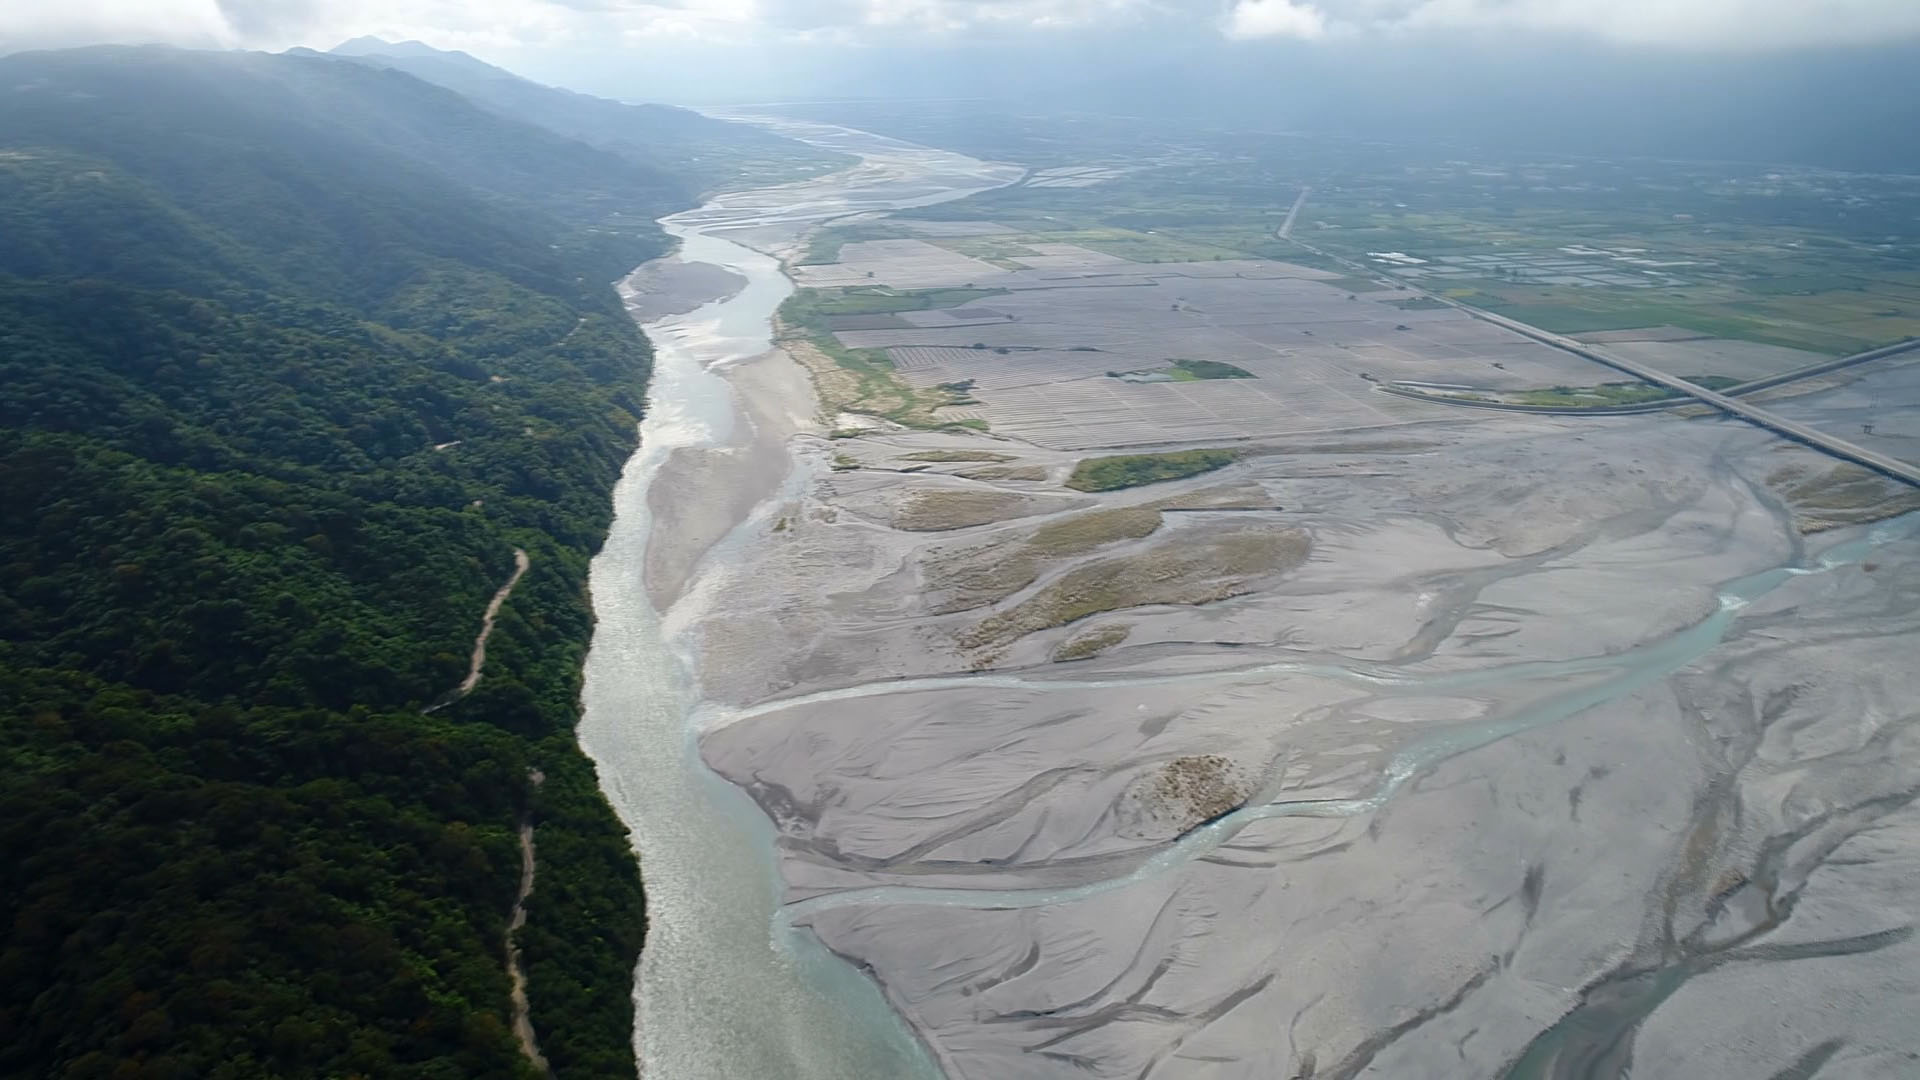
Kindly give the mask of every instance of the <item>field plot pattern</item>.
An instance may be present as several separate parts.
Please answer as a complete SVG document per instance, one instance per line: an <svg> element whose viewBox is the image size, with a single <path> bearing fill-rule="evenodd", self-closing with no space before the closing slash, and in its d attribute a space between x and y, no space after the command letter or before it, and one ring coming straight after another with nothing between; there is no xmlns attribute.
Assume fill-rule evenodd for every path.
<svg viewBox="0 0 1920 1080"><path fill-rule="evenodd" d="M1336 273L1257 260L1140 264L1069 244L1032 243L1009 260L1038 265L1007 271L916 239L847 243L837 264L799 267L802 284L910 289L964 285L1007 292L949 308L876 316L839 316L829 325L847 348L885 350L901 377L917 388L966 383L976 402L942 411L947 419L983 419L998 433L1065 450L1173 442L1247 440L1276 435L1383 426L1460 413L1374 392L1370 380L1424 380L1512 390L1594 379L1594 365L1448 309L1403 308L1412 294L1391 288L1349 293ZM1135 383L1116 375L1165 367L1178 359L1230 362L1255 376L1249 380ZM986 223L967 223L978 236Z"/></svg>

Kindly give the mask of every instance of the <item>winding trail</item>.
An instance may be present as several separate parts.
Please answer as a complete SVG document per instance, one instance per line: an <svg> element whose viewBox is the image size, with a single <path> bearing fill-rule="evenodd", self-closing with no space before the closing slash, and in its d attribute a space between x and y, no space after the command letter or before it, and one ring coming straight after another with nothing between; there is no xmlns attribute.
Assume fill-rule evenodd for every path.
<svg viewBox="0 0 1920 1080"><path fill-rule="evenodd" d="M521 950L514 936L525 924L527 915L525 906L535 884L536 856L533 827L530 817L523 817L518 826L518 837L521 855L521 876L510 918L504 937L507 966L511 981L512 1029L526 1057L544 1075L552 1076L552 1070L540 1049L530 1018L530 1008L527 993L527 981ZM537 790L545 776L536 768L529 777Z"/></svg>
<svg viewBox="0 0 1920 1080"><path fill-rule="evenodd" d="M1426 392L1421 384L1406 382L1382 382L1375 385L1378 392L1444 405L1546 415L1587 416L1613 416L1636 415L1701 405L1699 401L1685 395L1624 405L1574 406L1543 406L1518 404L1493 400L1479 401ZM1725 388L1719 392L1728 397L1747 395L1834 373L1852 367L1920 350L1920 339L1914 339L1764 377Z"/></svg>
<svg viewBox="0 0 1920 1080"><path fill-rule="evenodd" d="M480 681L486 656L486 644L494 628L498 613L515 586L530 566L530 558L523 549L514 548L515 570L492 598L484 612L481 629L476 638L470 658L469 672L459 685L440 700L422 711L430 714L457 701L470 692Z"/></svg>

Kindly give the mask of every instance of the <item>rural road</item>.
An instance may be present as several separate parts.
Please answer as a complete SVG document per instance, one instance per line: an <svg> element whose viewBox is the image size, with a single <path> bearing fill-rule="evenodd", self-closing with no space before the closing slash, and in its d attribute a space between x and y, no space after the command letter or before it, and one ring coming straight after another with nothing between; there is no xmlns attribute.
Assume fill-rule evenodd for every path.
<svg viewBox="0 0 1920 1080"><path fill-rule="evenodd" d="M517 893L505 934L505 952L511 987L512 1028L524 1054L537 1071L546 1076L553 1076L553 1070L539 1047L537 1036L530 1019L530 1008L526 990L527 980L521 949L514 936L526 923L526 903L535 885L536 855L533 824L530 817L523 817L518 826L518 836L521 858L521 872ZM537 791L545 777L538 769L530 770L530 781Z"/></svg>
<svg viewBox="0 0 1920 1080"><path fill-rule="evenodd" d="M1539 406L1451 398L1426 392L1421 388L1426 384L1381 382L1376 387L1380 392L1442 404L1549 415L1572 415L1609 416L1636 415L1699 405L1698 401L1681 397L1618 406ZM1803 367L1723 388L1720 392L1729 397L1739 397L1825 375L1857 365L1920 350L1920 338Z"/></svg>
<svg viewBox="0 0 1920 1080"><path fill-rule="evenodd" d="M1920 466L1887 456L1764 409L1699 386L1636 361L1605 353L1585 344L1491 312L1457 303L1453 305L1473 315L1528 337L1691 396L1722 411L1915 486L1920 486Z"/></svg>
<svg viewBox="0 0 1920 1080"><path fill-rule="evenodd" d="M1278 238L1288 240L1292 239L1292 232L1298 215L1305 204L1312 190L1310 187L1303 187L1276 234Z"/></svg>
<svg viewBox="0 0 1920 1080"><path fill-rule="evenodd" d="M486 657L487 641L492 632L500 609L530 565L529 555L522 549L514 548L515 569L509 578L494 595L484 612L480 631L476 638L470 658L469 672L459 685L442 699L425 709L424 713L431 713L461 699L474 688L480 680Z"/></svg>

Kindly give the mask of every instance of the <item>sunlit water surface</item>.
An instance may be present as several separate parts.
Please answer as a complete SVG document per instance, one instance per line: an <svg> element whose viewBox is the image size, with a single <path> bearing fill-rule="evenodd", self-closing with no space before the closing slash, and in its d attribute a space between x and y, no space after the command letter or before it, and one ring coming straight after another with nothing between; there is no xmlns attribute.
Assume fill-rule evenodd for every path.
<svg viewBox="0 0 1920 1080"><path fill-rule="evenodd" d="M597 626L586 666L580 741L599 766L603 789L636 838L646 887L650 931L636 977L637 1048L647 1080L911 1080L939 1075L919 1042L865 975L825 950L809 932L784 929L775 917L779 894L771 825L744 794L706 769L695 749L693 718L698 702L686 651L670 628L696 621L698 612L653 610L644 585L645 551L655 531L675 528L674 520L654 520L648 500L650 484L675 448L723 445L735 436L735 401L718 368L769 349L772 312L793 289L772 257L723 238L730 232L761 242L846 213L936 202L1008 182L1020 171L842 129L808 125L792 133L863 157L863 164L840 178L730 195L663 222L682 243L680 258L721 266L746 279L745 288L730 298L644 326L657 351L640 444L614 492L616 521L590 572ZM702 602L697 589L682 604Z"/></svg>

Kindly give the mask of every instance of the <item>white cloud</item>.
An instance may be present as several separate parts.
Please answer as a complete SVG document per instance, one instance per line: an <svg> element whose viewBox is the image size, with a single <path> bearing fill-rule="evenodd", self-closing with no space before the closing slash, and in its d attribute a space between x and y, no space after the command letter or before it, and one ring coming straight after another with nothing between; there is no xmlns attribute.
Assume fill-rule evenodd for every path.
<svg viewBox="0 0 1920 1080"><path fill-rule="evenodd" d="M1241 0L1230 12L1225 25L1227 35L1236 39L1282 37L1311 40L1323 37L1327 29L1327 19L1322 11L1310 3L1297 3L1292 0Z"/></svg>
<svg viewBox="0 0 1920 1080"><path fill-rule="evenodd" d="M1316 40L1371 35L1413 36L1464 30L1559 34L1629 45L1741 50L1884 43L1920 37L1920 0L45 0L0 0L0 50L109 41L278 49L298 44L322 47L362 34L426 40L435 45L481 51L593 48L664 37L775 41L895 40L976 33L1108 31L1216 24L1230 38Z"/></svg>
<svg viewBox="0 0 1920 1080"><path fill-rule="evenodd" d="M1236 0L1225 26L1234 37L1315 37L1331 32L1407 34L1458 29L1562 33L1624 45L1691 48L1723 51L1882 43L1920 36L1920 0L1319 0L1319 5L1289 0Z"/></svg>
<svg viewBox="0 0 1920 1080"><path fill-rule="evenodd" d="M737 22L755 17L755 0L659 0L653 4L629 0L56 0L44 3L0 0L0 51L99 43L163 43L202 47L236 47L278 50L299 44L324 49L348 38L369 34L393 40L420 39L444 48L531 47L560 44L599 44L665 20Z"/></svg>
<svg viewBox="0 0 1920 1080"><path fill-rule="evenodd" d="M0 48L27 48L114 41L157 41L200 46L233 45L236 36L216 0L65 0L59 2L0 3Z"/></svg>

